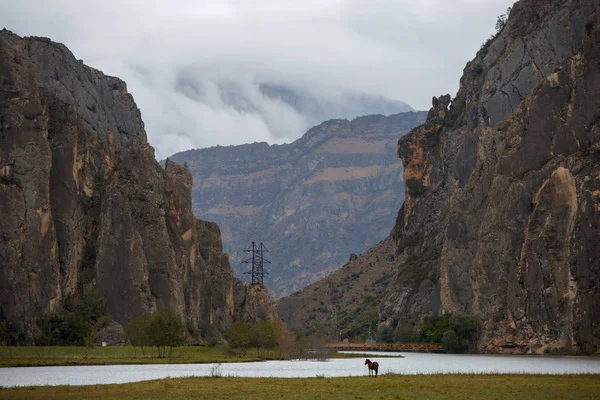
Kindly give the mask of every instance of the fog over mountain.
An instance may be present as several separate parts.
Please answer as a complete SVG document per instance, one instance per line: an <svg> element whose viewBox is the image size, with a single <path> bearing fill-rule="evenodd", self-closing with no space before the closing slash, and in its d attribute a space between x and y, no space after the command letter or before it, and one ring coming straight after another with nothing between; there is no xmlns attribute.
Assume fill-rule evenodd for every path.
<svg viewBox="0 0 600 400"><path fill-rule="evenodd" d="M272 138L263 140L272 143L291 142L297 138L299 132L304 132L313 126L330 119L352 119L362 115L377 114L389 115L414 110L410 105L398 100L392 100L379 95L372 95L351 90L331 87L308 88L296 87L289 83L285 84L270 82L245 82L231 78L207 80L204 72L192 69L188 69L177 73L175 90L197 104L216 104L223 109L234 109L238 114L259 116ZM248 133L248 142L254 141L250 131ZM238 130L231 133L239 134ZM227 131L221 134L227 136Z"/></svg>
<svg viewBox="0 0 600 400"><path fill-rule="evenodd" d="M208 0L199 2L190 0L108 0L100 2L69 0L0 0L0 25L20 35L39 35L63 43L88 65L123 79L140 107L149 137L159 159L185 149L263 141L271 143L289 142L300 137L309 127L327 119L379 112L386 114L407 110L395 100L402 100L416 109L429 109L431 96L443 92L456 93L458 79L467 61L493 31L496 16L503 13L513 0L432 0L420 1L320 0L284 1Z"/></svg>

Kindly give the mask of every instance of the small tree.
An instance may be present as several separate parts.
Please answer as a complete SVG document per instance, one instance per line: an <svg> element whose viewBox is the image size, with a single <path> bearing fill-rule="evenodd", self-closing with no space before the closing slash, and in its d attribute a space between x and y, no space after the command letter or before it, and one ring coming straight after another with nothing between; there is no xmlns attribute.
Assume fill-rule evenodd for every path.
<svg viewBox="0 0 600 400"><path fill-rule="evenodd" d="M237 349L241 349L245 352L252 344L252 334L250 325L240 322L234 322L231 327L226 333L225 336L228 342L232 347Z"/></svg>
<svg viewBox="0 0 600 400"><path fill-rule="evenodd" d="M184 336L185 324L183 318L171 309L164 312L158 312L153 313L146 326L146 331L149 341L149 345L157 347L158 352L158 356L162 358L166 356L166 348L169 347L169 352L168 357L171 357L173 347L182 346L185 342L185 334Z"/></svg>
<svg viewBox="0 0 600 400"><path fill-rule="evenodd" d="M252 344L257 350L260 356L261 349L273 348L277 345L275 331L271 322L266 320L254 323L251 330L252 332Z"/></svg>
<svg viewBox="0 0 600 400"><path fill-rule="evenodd" d="M86 349L84 358L87 358L89 354L89 351L92 350L95 346L97 342L99 337L98 333L95 328L96 327L91 327L88 332L84 339L84 342Z"/></svg>
<svg viewBox="0 0 600 400"><path fill-rule="evenodd" d="M84 292L82 301L80 305L77 310L85 320L90 321L96 322L100 317L104 315L105 311L105 304L104 299L99 293L96 288L89 286L91 287L86 288Z"/></svg>
<svg viewBox="0 0 600 400"><path fill-rule="evenodd" d="M147 346L149 343L149 337L148 337L146 317L144 315L140 315L132 320L127 326L125 330L130 342L134 348L134 356L136 356L135 351L136 346L139 346L141 349L143 357L145 357L144 346Z"/></svg>
<svg viewBox="0 0 600 400"><path fill-rule="evenodd" d="M439 343L442 341L442 337L445 331L448 330L449 316L448 314L443 314L443 315L427 317L424 322L420 325L421 331L421 341L426 342L430 342Z"/></svg>
<svg viewBox="0 0 600 400"><path fill-rule="evenodd" d="M505 14L502 14L497 17L497 21L495 27L497 33L500 33L504 27L505 27L512 8L513 7L508 7Z"/></svg>
<svg viewBox="0 0 600 400"><path fill-rule="evenodd" d="M481 332L481 321L478 315L470 313L459 312L452 315L449 320L449 326L456 334L458 341L460 351L473 351L476 347L480 332Z"/></svg>
<svg viewBox="0 0 600 400"><path fill-rule="evenodd" d="M424 341L439 342L443 344L445 351L453 353L460 353L468 351L475 351L481 330L481 320L477 314L463 312L459 312L454 314L447 314L427 318L421 325L421 337Z"/></svg>
<svg viewBox="0 0 600 400"><path fill-rule="evenodd" d="M448 329L450 330L445 331L442 338L442 343L445 351L451 353L457 353L462 352L462 348L460 344L456 334L454 330Z"/></svg>

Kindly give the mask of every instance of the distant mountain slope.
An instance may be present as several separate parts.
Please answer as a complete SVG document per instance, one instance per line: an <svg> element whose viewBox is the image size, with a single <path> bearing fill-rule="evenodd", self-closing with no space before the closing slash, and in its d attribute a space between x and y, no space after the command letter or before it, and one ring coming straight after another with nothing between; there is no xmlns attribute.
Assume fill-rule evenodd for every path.
<svg viewBox="0 0 600 400"><path fill-rule="evenodd" d="M377 331L379 319L377 308L396 269L395 247L392 238L387 238L361 255L352 255L350 261L337 271L291 295L282 298L277 302L280 319L291 328L300 329L308 334L319 332L337 340L359 337Z"/></svg>
<svg viewBox="0 0 600 400"><path fill-rule="evenodd" d="M350 253L364 251L390 234L398 208L403 200L402 165L395 153L397 139L425 120L426 112L407 112L386 117L381 115L366 116L352 120L331 120L311 129L300 139L290 144L269 146L265 143L192 150L176 154L170 160L187 163L194 177L193 206L196 216L217 222L222 230L225 249L231 254L232 265L238 277L248 268L240 263L246 254L242 251L254 240L264 242L271 251L269 255L273 263L265 282L276 297L289 294L334 271L344 263Z"/></svg>

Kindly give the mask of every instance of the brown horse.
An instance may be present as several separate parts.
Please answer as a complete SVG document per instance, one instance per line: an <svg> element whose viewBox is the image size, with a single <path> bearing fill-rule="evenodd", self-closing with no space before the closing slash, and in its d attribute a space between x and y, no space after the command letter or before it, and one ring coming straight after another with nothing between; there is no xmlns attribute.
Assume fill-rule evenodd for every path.
<svg viewBox="0 0 600 400"><path fill-rule="evenodd" d="M376 362L372 362L368 359L365 360L365 365L368 365L369 376L373 375L372 374L372 371L374 371L375 377L377 377L379 364Z"/></svg>

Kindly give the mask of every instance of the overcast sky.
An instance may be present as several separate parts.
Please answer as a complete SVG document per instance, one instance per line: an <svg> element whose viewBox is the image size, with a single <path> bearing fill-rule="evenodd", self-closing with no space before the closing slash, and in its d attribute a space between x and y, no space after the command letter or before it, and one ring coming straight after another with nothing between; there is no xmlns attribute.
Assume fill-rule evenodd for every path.
<svg viewBox="0 0 600 400"><path fill-rule="evenodd" d="M341 97L346 89L404 101L416 109L428 109L431 105L431 96L449 93L454 97L465 64L493 32L496 19L514 1L510 0L232 0L228 1L196 0L0 0L0 25L22 36L45 36L67 45L77 58L106 73L124 79L142 112L150 142L157 150L157 159L185 149L261 141L279 143L296 139L307 128L303 116L281 102L267 98L257 89L260 82L272 82L307 91L317 96ZM253 109L241 110L223 102L218 92L224 82L233 86L242 97L251 101ZM190 95L190 89L180 86L183 75L201 95Z"/></svg>

